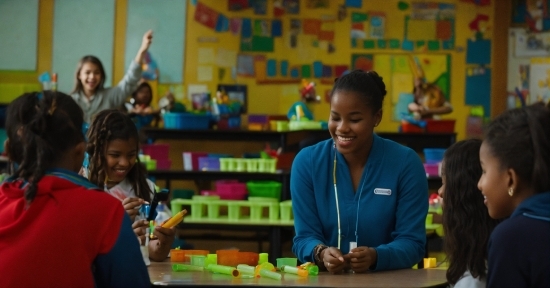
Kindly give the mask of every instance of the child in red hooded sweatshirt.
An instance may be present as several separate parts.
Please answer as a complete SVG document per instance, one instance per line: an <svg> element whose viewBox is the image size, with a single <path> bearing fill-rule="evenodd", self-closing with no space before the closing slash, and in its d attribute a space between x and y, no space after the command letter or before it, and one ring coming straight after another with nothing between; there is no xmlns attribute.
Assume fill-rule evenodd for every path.
<svg viewBox="0 0 550 288"><path fill-rule="evenodd" d="M17 171L0 186L0 272L0 287L36 287L40 286L71 287L94 287L113 286L150 287L150 281L129 218L118 201L77 174L82 164L86 144L82 132L83 112L70 96L57 92L46 91L42 93L24 94L9 105L7 115L8 140L5 146L11 161L18 163Z"/></svg>

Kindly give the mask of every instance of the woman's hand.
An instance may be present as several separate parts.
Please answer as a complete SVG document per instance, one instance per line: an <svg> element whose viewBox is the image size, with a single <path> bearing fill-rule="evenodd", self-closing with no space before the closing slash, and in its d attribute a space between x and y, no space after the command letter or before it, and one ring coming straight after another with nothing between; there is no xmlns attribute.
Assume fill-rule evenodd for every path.
<svg viewBox="0 0 550 288"><path fill-rule="evenodd" d="M370 267L376 264L377 260L377 253L375 249L368 247L363 246L352 249L350 253L346 255L350 261L350 267L355 273L359 273L368 271Z"/></svg>
<svg viewBox="0 0 550 288"><path fill-rule="evenodd" d="M324 265L329 272L333 274L335 273L339 273L345 270L348 266L348 262L344 258L340 250L335 247L330 247L325 249L321 252L322 254L320 258L323 260Z"/></svg>
<svg viewBox="0 0 550 288"><path fill-rule="evenodd" d="M145 203L144 199L139 198L129 197L124 199L122 203L124 208L128 214L131 219L132 223L134 221L139 212L139 209L143 203Z"/></svg>

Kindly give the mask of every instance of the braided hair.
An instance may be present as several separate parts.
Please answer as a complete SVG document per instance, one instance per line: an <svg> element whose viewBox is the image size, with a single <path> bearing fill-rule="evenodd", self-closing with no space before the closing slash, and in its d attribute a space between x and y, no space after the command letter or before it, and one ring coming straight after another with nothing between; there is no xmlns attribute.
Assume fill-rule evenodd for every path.
<svg viewBox="0 0 550 288"><path fill-rule="evenodd" d="M24 195L28 205L32 202L37 192L38 183L45 174L47 170L55 167L60 156L78 144L84 141L84 136L81 132L83 121L83 112L76 102L69 96L61 92L49 91L25 93L8 105L6 120L7 133L9 141L8 148L10 160L20 164L12 174L28 182Z"/></svg>
<svg viewBox="0 0 550 288"><path fill-rule="evenodd" d="M355 92L362 96L366 104L372 108L373 113L378 112L382 107L383 101L387 91L381 76L380 76L374 71L355 70L339 78L336 78L333 88L331 92L331 97L338 91L348 91Z"/></svg>
<svg viewBox="0 0 550 288"><path fill-rule="evenodd" d="M135 139L135 143L139 143L139 137L137 128L129 116L116 109L108 109L100 112L95 116L89 128L87 136L88 140L86 151L89 156L89 181L101 187L104 184L107 177L107 162L105 154L109 142L115 140L126 140ZM144 199L146 201L150 201L152 192L147 182L146 177L145 169L140 163L139 157L136 157L136 162L132 167L126 176L135 192L137 197ZM137 152L139 147L135 147Z"/></svg>

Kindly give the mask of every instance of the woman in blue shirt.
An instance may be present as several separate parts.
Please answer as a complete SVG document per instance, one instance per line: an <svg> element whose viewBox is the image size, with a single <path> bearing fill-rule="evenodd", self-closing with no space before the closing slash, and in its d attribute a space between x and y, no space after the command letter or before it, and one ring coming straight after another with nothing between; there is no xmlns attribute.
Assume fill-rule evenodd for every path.
<svg viewBox="0 0 550 288"><path fill-rule="evenodd" d="M331 96L331 109L328 128L333 138L300 150L293 163L291 175L291 191L296 233L294 240L293 251L302 262L313 262L333 273L351 269L355 272L409 268L423 258L425 247L425 220L428 208L428 190L425 172L420 159L414 151L397 143L379 137L372 131L382 120L382 104L386 91L382 78L375 72L354 71L336 80Z"/></svg>

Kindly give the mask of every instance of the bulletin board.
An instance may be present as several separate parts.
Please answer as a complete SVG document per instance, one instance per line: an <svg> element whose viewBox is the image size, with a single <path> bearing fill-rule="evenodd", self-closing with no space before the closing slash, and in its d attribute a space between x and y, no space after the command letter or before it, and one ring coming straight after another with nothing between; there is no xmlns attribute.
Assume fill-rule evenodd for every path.
<svg viewBox="0 0 550 288"><path fill-rule="evenodd" d="M2 22L0 26L0 37L2 44L0 47L0 70L22 70L33 71L36 69L37 59L38 19L38 9L39 7L38 0L20 0L18 1L0 1L0 18Z"/></svg>
<svg viewBox="0 0 550 288"><path fill-rule="evenodd" d="M186 1L161 1L139 0L128 0L125 54L125 67L128 67L133 60L141 44L143 35L148 29L153 29L153 43L149 49L149 53L156 63L160 72L159 79L159 83L181 83L183 78L183 74L185 47L185 39L186 7L187 9Z"/></svg>
<svg viewBox="0 0 550 288"><path fill-rule="evenodd" d="M527 33L525 28L509 28L509 39L507 89L510 103L508 103L508 107L517 107L521 105L521 100L517 97L519 92L524 98L526 105L538 101L548 101L549 97L548 84L549 82L550 64L550 44L547 39L550 37L550 32L532 33Z"/></svg>
<svg viewBox="0 0 550 288"><path fill-rule="evenodd" d="M114 27L115 3L111 0L99 0L87 2L83 8L83 2L71 0L56 0L54 6L53 47L52 73L58 73L58 90L64 92L69 93L72 89L74 85L76 67L79 60L86 55L94 55L100 59L105 69L106 76L105 86L109 87L112 83L114 35Z"/></svg>

